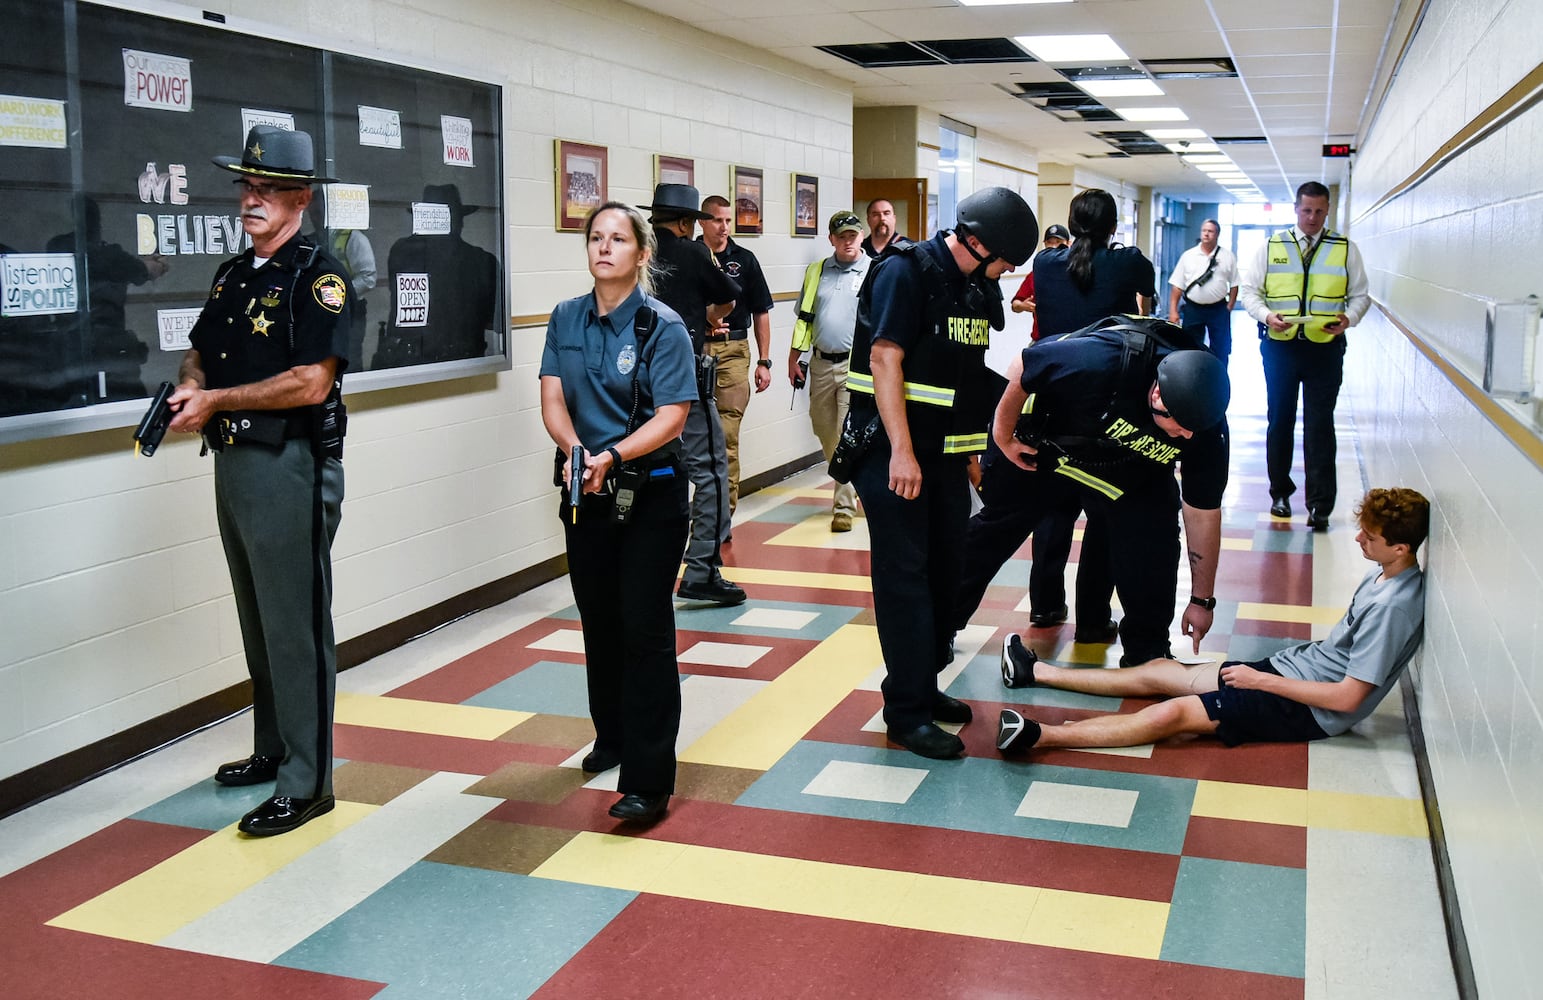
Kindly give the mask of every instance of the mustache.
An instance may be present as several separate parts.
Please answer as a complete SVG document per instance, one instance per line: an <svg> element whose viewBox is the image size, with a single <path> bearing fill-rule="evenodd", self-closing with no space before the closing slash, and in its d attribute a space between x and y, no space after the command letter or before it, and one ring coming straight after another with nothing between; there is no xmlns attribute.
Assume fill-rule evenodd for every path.
<svg viewBox="0 0 1543 1000"><path fill-rule="evenodd" d="M268 217L266 212L261 208L255 208L241 212L241 218L246 219L253 219L266 221Z"/></svg>

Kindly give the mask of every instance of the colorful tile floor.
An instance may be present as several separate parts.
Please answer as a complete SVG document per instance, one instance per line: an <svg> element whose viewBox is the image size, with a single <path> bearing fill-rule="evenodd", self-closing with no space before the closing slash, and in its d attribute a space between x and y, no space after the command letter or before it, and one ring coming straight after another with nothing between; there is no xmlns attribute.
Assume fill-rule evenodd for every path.
<svg viewBox="0 0 1543 1000"><path fill-rule="evenodd" d="M881 666L869 597L866 522L844 537L828 533L829 480L810 472L743 501L728 571L752 597L744 607L678 612L683 704L678 794L664 823L636 834L608 819L615 772L587 780L577 766L593 734L585 714L581 642L565 579L419 640L340 676L336 735L338 809L290 835L257 842L237 838L233 822L267 790L220 788L208 778L214 764L248 752L249 721L232 720L0 823L0 992L9 997L621 998L1048 997L1447 998L1455 995L1410 745L1396 696L1354 734L1312 746L1224 747L1192 740L1109 752L1056 752L1007 763L991 749L997 709L1022 704L1050 722L1142 703L1001 686L996 661L1002 637L1026 624L1027 552L1003 569L942 683L976 708L963 760L931 762L886 745L879 719ZM1326 535L1267 517L1257 360L1241 337L1217 627L1202 645L1206 654L1250 659L1328 631L1363 571L1346 501ZM1029 635L1042 656L1094 669L1117 661L1119 647L1074 646L1070 625ZM1360 492L1354 426L1340 427L1342 494Z"/></svg>

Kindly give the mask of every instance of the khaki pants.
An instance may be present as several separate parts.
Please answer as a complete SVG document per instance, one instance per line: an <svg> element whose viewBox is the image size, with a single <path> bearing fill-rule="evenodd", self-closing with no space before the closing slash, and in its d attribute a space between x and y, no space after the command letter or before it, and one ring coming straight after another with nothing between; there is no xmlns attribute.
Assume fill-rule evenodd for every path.
<svg viewBox="0 0 1543 1000"><path fill-rule="evenodd" d="M849 392L846 386L849 359L838 362L826 361L817 352L810 355L809 380L809 410L812 425L828 464L839 439L848 411ZM833 502L833 513L844 513L855 517L857 496L855 486L849 484L837 484Z"/></svg>
<svg viewBox="0 0 1543 1000"><path fill-rule="evenodd" d="M723 431L728 465L728 485L729 511L731 516L736 507L739 491L740 465L738 453L740 426L751 395L749 377L750 351L748 338L743 340L709 341L706 348L717 360L715 399Z"/></svg>

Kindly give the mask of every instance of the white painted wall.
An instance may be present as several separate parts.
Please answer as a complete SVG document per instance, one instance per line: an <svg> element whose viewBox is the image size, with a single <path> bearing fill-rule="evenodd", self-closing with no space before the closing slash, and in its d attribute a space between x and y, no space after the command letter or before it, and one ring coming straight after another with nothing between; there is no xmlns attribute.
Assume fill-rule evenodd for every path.
<svg viewBox="0 0 1543 1000"><path fill-rule="evenodd" d="M649 198L655 152L694 157L701 191L726 193L732 163L764 168L766 236L744 242L760 257L773 292L796 292L805 263L830 251L826 241L790 238L790 172L821 177L821 218L851 202L852 106L847 84L612 0L447 0L439 5L362 0L320 5L306 0L272 0L261 7L264 23L279 37L492 78L506 86L505 157L513 315L536 315L589 288L580 235L554 233L553 137L592 141L610 147L610 195L636 203ZM243 680L246 670L213 513L211 465L188 440L166 444L153 460L134 458L119 430L0 447L0 778L16 773ZM352 395L344 518L335 548L337 635L344 640L547 559L563 548L550 479L551 446L539 419L537 373L544 331L538 327L513 331L513 371L435 385ZM741 449L746 477L818 450L803 405L790 413L785 385L754 400L747 413ZM787 356L793 309L785 302L773 310L773 360ZM233 23L258 8L226 0L173 9L226 13Z"/></svg>
<svg viewBox="0 0 1543 1000"><path fill-rule="evenodd" d="M1543 894L1543 635L1543 535L1537 530L1543 475L1466 396L1375 309L1352 334L1346 380L1372 484L1415 486L1434 500L1433 534L1427 554L1426 641L1414 667L1427 746L1480 996L1535 996L1543 967L1543 922L1535 901ZM1412 190L1372 211L1374 204L1536 67L1543 9L1535 0L1434 0L1375 123L1361 141L1348 199L1349 234L1363 250L1374 296L1450 361L1475 377L1482 368L1486 304L1542 291L1538 262L1543 253L1543 173L1538 169L1543 113L1528 110Z"/></svg>

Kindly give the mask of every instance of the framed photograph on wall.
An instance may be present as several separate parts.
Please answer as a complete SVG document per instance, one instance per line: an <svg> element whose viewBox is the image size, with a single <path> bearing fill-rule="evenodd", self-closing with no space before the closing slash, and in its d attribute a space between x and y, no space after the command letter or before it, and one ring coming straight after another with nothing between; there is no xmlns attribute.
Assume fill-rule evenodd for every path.
<svg viewBox="0 0 1543 1000"><path fill-rule="evenodd" d="M796 237L815 237L819 232L818 180L816 176L793 173L792 178L791 202L792 206L792 235Z"/></svg>
<svg viewBox="0 0 1543 1000"><path fill-rule="evenodd" d="M735 166L731 169L734 194L734 222L733 233L737 236L760 236L763 232L763 191L764 174L762 169Z"/></svg>
<svg viewBox="0 0 1543 1000"><path fill-rule="evenodd" d="M695 186L694 175L694 159L655 153L654 159L655 171L654 170L655 184L671 183Z"/></svg>
<svg viewBox="0 0 1543 1000"><path fill-rule="evenodd" d="M581 230L588 215L607 199L608 181L607 175L608 153L607 147L558 139L555 141L556 197L556 230L565 232Z"/></svg>

